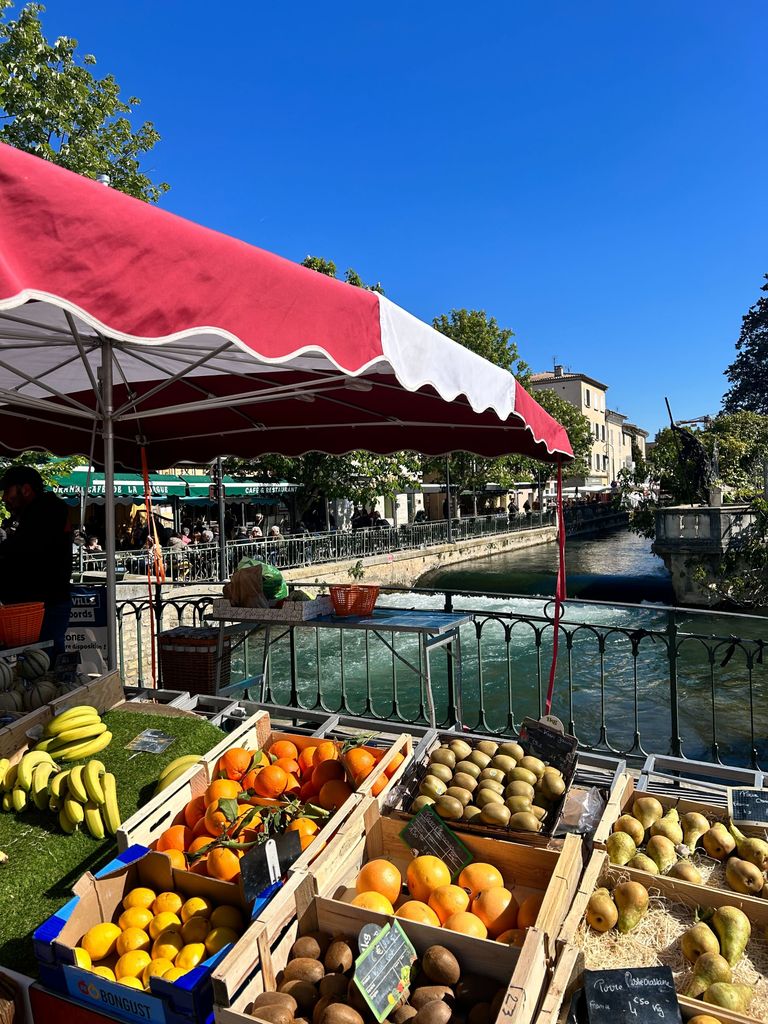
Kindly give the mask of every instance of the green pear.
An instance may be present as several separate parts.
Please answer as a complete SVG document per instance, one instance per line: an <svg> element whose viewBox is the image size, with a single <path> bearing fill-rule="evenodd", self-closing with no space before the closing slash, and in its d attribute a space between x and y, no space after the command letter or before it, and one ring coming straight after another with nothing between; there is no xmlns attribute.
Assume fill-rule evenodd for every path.
<svg viewBox="0 0 768 1024"><path fill-rule="evenodd" d="M614 832L608 838L606 842L606 848L609 858L611 864L622 866L626 864L637 852L637 848L631 836L624 832Z"/></svg>
<svg viewBox="0 0 768 1024"><path fill-rule="evenodd" d="M647 911L649 900L648 891L638 882L630 881L621 883L614 888L612 896L618 910L618 918L617 925L619 933L626 933L633 930L639 923Z"/></svg>
<svg viewBox="0 0 768 1024"><path fill-rule="evenodd" d="M751 924L746 915L736 907L724 906L716 910L709 923L717 936L722 954L732 967L740 961L751 935Z"/></svg>
<svg viewBox="0 0 768 1024"><path fill-rule="evenodd" d="M683 838L682 842L693 852L699 840L710 829L710 823L704 815L698 812L687 812L681 816L680 820L683 830Z"/></svg>
<svg viewBox="0 0 768 1024"><path fill-rule="evenodd" d="M704 922L699 922L687 930L680 938L681 951L688 961L695 964L702 954L709 953L720 954L720 946L717 936L711 928Z"/></svg>
<svg viewBox="0 0 768 1024"><path fill-rule="evenodd" d="M688 1019L687 1024L722 1024L722 1021L718 1018L708 1014L697 1014L697 1015Z"/></svg>
<svg viewBox="0 0 768 1024"><path fill-rule="evenodd" d="M750 986L742 984L724 983L720 982L712 985L704 992L703 997L704 1001L735 1013L745 1014L755 990Z"/></svg>
<svg viewBox="0 0 768 1024"><path fill-rule="evenodd" d="M599 888L594 891L587 905L586 918L588 925L597 932L605 932L610 930L616 923L618 919L618 910L607 888Z"/></svg>
<svg viewBox="0 0 768 1024"><path fill-rule="evenodd" d="M692 977L685 988L684 994L693 998L701 996L711 985L722 982L730 983L732 979L732 970L726 959L718 953L708 952L698 957L695 963Z"/></svg>
<svg viewBox="0 0 768 1024"><path fill-rule="evenodd" d="M680 860L670 868L668 872L668 877L684 880L699 885L703 884L703 877L693 863L687 860Z"/></svg>
<svg viewBox="0 0 768 1024"><path fill-rule="evenodd" d="M704 848L709 856L717 860L723 860L732 853L735 848L736 844L735 840L723 823L717 822L702 836L701 841Z"/></svg>
<svg viewBox="0 0 768 1024"><path fill-rule="evenodd" d="M726 880L732 889L738 893L752 895L759 895L765 883L763 872L754 864L736 857L731 857L726 861L725 872Z"/></svg>
<svg viewBox="0 0 768 1024"><path fill-rule="evenodd" d="M662 818L664 811L662 804L655 797L639 797L635 799L632 810L633 816L642 823L644 829L648 829L655 822Z"/></svg>
<svg viewBox="0 0 768 1024"><path fill-rule="evenodd" d="M613 832L624 832L631 836L637 847L642 845L645 834L645 830L643 826L636 818L629 814L624 814L618 818L613 827Z"/></svg>
<svg viewBox="0 0 768 1024"><path fill-rule="evenodd" d="M656 864L660 874L665 874L677 861L677 855L674 843L665 836L658 835L650 838L646 846L646 855L652 859Z"/></svg>
<svg viewBox="0 0 768 1024"><path fill-rule="evenodd" d="M643 853L638 853L628 862L626 866L635 869L645 871L654 875L659 875L659 870L655 862Z"/></svg>
<svg viewBox="0 0 768 1024"><path fill-rule="evenodd" d="M683 839L683 830L680 824L680 818L676 808L670 808L662 818L652 824L650 828L650 832L651 836L663 836L668 839L675 845L682 843Z"/></svg>
<svg viewBox="0 0 768 1024"><path fill-rule="evenodd" d="M735 825L731 824L730 831L736 842L736 847L740 858L754 865L762 871L768 870L768 842L756 837L746 837Z"/></svg>

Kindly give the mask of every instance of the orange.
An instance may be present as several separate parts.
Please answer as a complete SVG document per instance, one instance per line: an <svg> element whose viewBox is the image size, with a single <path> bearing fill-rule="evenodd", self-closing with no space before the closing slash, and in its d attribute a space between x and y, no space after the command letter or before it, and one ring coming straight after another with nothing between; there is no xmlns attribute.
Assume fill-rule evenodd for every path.
<svg viewBox="0 0 768 1024"><path fill-rule="evenodd" d="M470 901L469 896L465 890L458 885L448 884L435 889L429 896L428 904L437 916L441 924L451 916L456 913L462 912L468 909Z"/></svg>
<svg viewBox="0 0 768 1024"><path fill-rule="evenodd" d="M205 834L193 839L187 852L190 854L196 853L208 847L213 841L213 837L206 832Z"/></svg>
<svg viewBox="0 0 768 1024"><path fill-rule="evenodd" d="M170 849L176 849L182 851L186 850L193 838L192 830L185 825L173 825L162 833L157 842L156 849L161 852Z"/></svg>
<svg viewBox="0 0 768 1024"><path fill-rule="evenodd" d="M190 800L186 805L184 809L184 823L192 830L197 822L204 816L207 804L206 796L204 794Z"/></svg>
<svg viewBox="0 0 768 1024"><path fill-rule="evenodd" d="M309 746L304 748L299 754L297 758L302 776L307 775L311 776L314 766L314 755L317 749L316 746Z"/></svg>
<svg viewBox="0 0 768 1024"><path fill-rule="evenodd" d="M334 760L326 760L318 765L314 770L312 776L312 783L318 793L323 785L327 782L334 780L344 780L345 776L345 771L343 766L340 761Z"/></svg>
<svg viewBox="0 0 768 1024"><path fill-rule="evenodd" d="M543 901L544 893L529 895L520 905L517 917L517 928L522 929L526 929L534 925Z"/></svg>
<svg viewBox="0 0 768 1024"><path fill-rule="evenodd" d="M223 847L217 847L210 852L207 859L207 868L209 876L226 881L233 881L240 875L240 859L234 850Z"/></svg>
<svg viewBox="0 0 768 1024"><path fill-rule="evenodd" d="M336 741L330 740L320 740L314 752L313 759L313 765L316 767L325 760L337 760L340 758L339 747Z"/></svg>
<svg viewBox="0 0 768 1024"><path fill-rule="evenodd" d="M203 943L210 929L210 926L206 918L200 917L192 917L181 927L181 935L185 944L194 943Z"/></svg>
<svg viewBox="0 0 768 1024"><path fill-rule="evenodd" d="M493 865L482 862L472 862L463 869L456 883L469 892L471 899L476 898L482 890L504 886L504 881L500 872Z"/></svg>
<svg viewBox="0 0 768 1024"><path fill-rule="evenodd" d="M376 764L376 759L369 751L362 747L354 747L349 750L344 759L346 767L352 777L358 780L365 779L371 772Z"/></svg>
<svg viewBox="0 0 768 1024"><path fill-rule="evenodd" d="M255 779L258 774L263 768L265 766L258 766L252 768L244 775L240 781L240 785L243 791L247 792L253 790Z"/></svg>
<svg viewBox="0 0 768 1024"><path fill-rule="evenodd" d="M93 973L110 981L116 981L114 972L108 966L98 966L93 968Z"/></svg>
<svg viewBox="0 0 768 1024"><path fill-rule="evenodd" d="M180 915L182 922L187 923L191 918L200 917L207 920L211 915L214 909L211 901L204 897L196 896L189 898L183 905L181 909Z"/></svg>
<svg viewBox="0 0 768 1024"><path fill-rule="evenodd" d="M351 796L353 791L347 783L339 780L332 780L323 784L318 797L318 802L321 807L327 810L338 810L347 800Z"/></svg>
<svg viewBox="0 0 768 1024"><path fill-rule="evenodd" d="M186 861L184 853L182 851L175 849L163 850L163 854L170 859L172 868L184 870L186 869Z"/></svg>
<svg viewBox="0 0 768 1024"><path fill-rule="evenodd" d="M142 929L135 927L128 927L121 933L116 942L116 952L120 956L135 950L143 950L148 951L151 944L148 934Z"/></svg>
<svg viewBox="0 0 768 1024"><path fill-rule="evenodd" d="M254 788L257 794L262 797L273 798L277 797L284 792L289 780L288 774L275 763L264 768L255 779Z"/></svg>
<svg viewBox="0 0 768 1024"><path fill-rule="evenodd" d="M154 917L148 927L149 933L152 940L156 940L162 932L168 929L174 929L178 930L181 926L181 920L174 912L162 912Z"/></svg>
<svg viewBox="0 0 768 1024"><path fill-rule="evenodd" d="M298 763L295 759L284 757L282 757L277 759L274 763L285 771L288 775L298 775L300 769Z"/></svg>
<svg viewBox="0 0 768 1024"><path fill-rule="evenodd" d="M403 918L434 926L439 927L441 923L435 911L426 904L415 900L411 900L406 902L394 912L396 917Z"/></svg>
<svg viewBox="0 0 768 1024"><path fill-rule="evenodd" d="M300 838L301 850L304 851L318 838L317 835L300 834ZM318 848L318 852L322 849L325 844L323 842L322 845Z"/></svg>
<svg viewBox="0 0 768 1024"><path fill-rule="evenodd" d="M225 815L223 811L219 810L219 801L217 800L207 806L205 817L206 828L211 836L217 836L225 832L231 823L230 818Z"/></svg>
<svg viewBox="0 0 768 1024"><path fill-rule="evenodd" d="M115 951L117 941L122 933L118 926L110 923L101 923L90 928L84 935L79 944L89 955L92 961L101 961Z"/></svg>
<svg viewBox="0 0 768 1024"><path fill-rule="evenodd" d="M248 772L254 756L251 752L241 748L233 747L221 756L216 767L216 774L224 778L238 781Z"/></svg>
<svg viewBox="0 0 768 1024"><path fill-rule="evenodd" d="M239 936L238 932L230 928L223 926L213 927L206 937L205 942L205 949L209 956L218 952L227 945L237 942ZM183 966L180 962L175 966Z"/></svg>
<svg viewBox="0 0 768 1024"><path fill-rule="evenodd" d="M518 909L517 901L511 892L503 887L495 887L481 892L472 902L472 912L484 923L490 937L494 938L508 930L516 928Z"/></svg>
<svg viewBox="0 0 768 1024"><path fill-rule="evenodd" d="M404 760L404 755L398 751L393 756L389 764L385 767L384 772L385 776L390 780L394 774L403 762Z"/></svg>
<svg viewBox="0 0 768 1024"><path fill-rule="evenodd" d="M156 916L165 912L169 912L173 914L178 914L184 902L180 896L174 892L161 892L153 903L151 909Z"/></svg>
<svg viewBox="0 0 768 1024"><path fill-rule="evenodd" d="M479 938L487 938L487 929L480 919L471 913L465 912L460 912L450 916L442 925L445 929L461 933Z"/></svg>
<svg viewBox="0 0 768 1024"><path fill-rule="evenodd" d="M152 890L146 887L135 887L123 898L122 905L125 910L135 907L141 907L150 908L156 897L156 893Z"/></svg>
<svg viewBox="0 0 768 1024"><path fill-rule="evenodd" d="M314 801L318 794L318 791L310 777L310 780L301 785L298 796L302 802Z"/></svg>
<svg viewBox="0 0 768 1024"><path fill-rule="evenodd" d="M390 901L384 896L376 892L369 891L357 894L352 901L352 905L362 908L368 911L389 915L394 915L394 909Z"/></svg>
<svg viewBox="0 0 768 1024"><path fill-rule="evenodd" d="M295 760L298 758L299 752L295 744L288 740L278 740L270 746L269 753L278 758L289 758Z"/></svg>
<svg viewBox="0 0 768 1024"><path fill-rule="evenodd" d="M444 862L435 856L425 855L414 858L408 865L406 876L407 887L410 894L415 900L428 903L429 897L434 890L440 887L449 885L451 881L450 873Z"/></svg>
<svg viewBox="0 0 768 1024"><path fill-rule="evenodd" d="M186 943L180 931L176 929L167 929L158 936L153 945L151 953L152 959L168 959L173 960Z"/></svg>
<svg viewBox="0 0 768 1024"><path fill-rule="evenodd" d="M144 986L142 982L139 978L128 975L124 975L121 979L117 979L121 985L135 989L139 991L144 991Z"/></svg>
<svg viewBox="0 0 768 1024"><path fill-rule="evenodd" d="M141 975L151 962L150 954L145 950L136 949L125 953L118 960L114 969L115 978L118 980L127 977L135 978Z"/></svg>
<svg viewBox="0 0 768 1024"><path fill-rule="evenodd" d="M211 838L207 825L205 815L196 823L193 829L193 835L195 839L201 836Z"/></svg>
<svg viewBox="0 0 768 1024"><path fill-rule="evenodd" d="M284 792L285 796L298 797L301 787L301 783L296 775L288 774L288 783Z"/></svg>
<svg viewBox="0 0 768 1024"><path fill-rule="evenodd" d="M212 928L225 928L236 932L239 934L244 931L244 922L242 914L237 908L229 905L222 905L215 908L210 915L209 922Z"/></svg>
<svg viewBox="0 0 768 1024"><path fill-rule="evenodd" d="M297 831L302 835L313 835L319 831L319 825L313 819L306 817L297 817L286 827L286 831Z"/></svg>
<svg viewBox="0 0 768 1024"><path fill-rule="evenodd" d="M84 948L80 947L74 947L73 950L75 965L86 970L91 970L92 966L92 961L90 956Z"/></svg>
<svg viewBox="0 0 768 1024"><path fill-rule="evenodd" d="M175 966L163 975L163 980L169 982L174 982L188 973L185 969Z"/></svg>
<svg viewBox="0 0 768 1024"><path fill-rule="evenodd" d="M157 959L151 961L144 969L142 975L142 980L145 986L149 987L151 976L162 977L165 973L173 968L174 963L166 959Z"/></svg>
<svg viewBox="0 0 768 1024"><path fill-rule="evenodd" d="M205 804L209 805L214 802L223 799L237 799L241 791L241 786L239 781L235 781L227 778L220 778L214 780L208 787L205 794Z"/></svg>
<svg viewBox="0 0 768 1024"><path fill-rule="evenodd" d="M510 929L497 936L496 941L518 947L522 947L525 939L526 932L522 929Z"/></svg>
<svg viewBox="0 0 768 1024"><path fill-rule="evenodd" d="M128 928L136 928L144 930L152 919L154 915L150 909L143 907L132 907L123 912L118 919L118 926L124 930Z"/></svg>
<svg viewBox="0 0 768 1024"><path fill-rule="evenodd" d="M382 773L373 783L371 787L371 795L376 796L380 794L386 786L390 780L385 773ZM355 784L359 784L363 780L357 779Z"/></svg>
<svg viewBox="0 0 768 1024"><path fill-rule="evenodd" d="M402 888L402 876L396 866L386 859L375 859L364 864L357 876L355 885L357 893L361 893L373 891L385 896L390 903L394 904L400 896Z"/></svg>
<svg viewBox="0 0 768 1024"><path fill-rule="evenodd" d="M182 948L177 955L174 961L175 969L184 973L194 968L206 958L206 948L203 941L198 941L189 943ZM164 975L164 979L168 980L168 975Z"/></svg>

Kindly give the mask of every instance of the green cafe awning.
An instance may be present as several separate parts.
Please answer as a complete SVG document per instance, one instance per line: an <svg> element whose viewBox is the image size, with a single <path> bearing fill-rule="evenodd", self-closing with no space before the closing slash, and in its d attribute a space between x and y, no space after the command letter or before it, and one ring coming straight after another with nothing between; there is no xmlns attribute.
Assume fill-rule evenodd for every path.
<svg viewBox="0 0 768 1024"><path fill-rule="evenodd" d="M91 473L89 478L87 469L82 468L58 479L51 489L62 497L80 499L88 487L88 500L103 501L105 497L105 488L104 475L100 473ZM148 475L152 500L158 500L186 496L187 490L185 482L177 476L156 473ZM145 492L144 478L139 474L115 473L114 495L116 499L135 499L138 504L143 500Z"/></svg>
<svg viewBox="0 0 768 1024"><path fill-rule="evenodd" d="M298 488L297 484L284 481L261 481L237 479L225 475L223 482L225 489L225 496L227 500L243 500L252 499L258 502L261 498L275 497L280 495L294 493ZM207 499L215 502L213 495L214 480L208 475L190 475L183 478L189 489L188 499Z"/></svg>

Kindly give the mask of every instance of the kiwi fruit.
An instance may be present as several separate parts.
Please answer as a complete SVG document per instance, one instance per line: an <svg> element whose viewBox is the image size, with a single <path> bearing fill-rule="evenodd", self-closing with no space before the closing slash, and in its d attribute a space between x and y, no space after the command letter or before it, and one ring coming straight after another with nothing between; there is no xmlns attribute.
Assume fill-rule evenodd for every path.
<svg viewBox="0 0 768 1024"><path fill-rule="evenodd" d="M453 777L452 782L452 786L462 788L472 792L477 788L477 781L473 776L463 772L457 772Z"/></svg>
<svg viewBox="0 0 768 1024"><path fill-rule="evenodd" d="M432 752L429 759L430 765L435 764L440 764L445 765L454 770L456 763L456 755L447 747L442 746Z"/></svg>
<svg viewBox="0 0 768 1024"><path fill-rule="evenodd" d="M432 805L436 802L432 797L422 794L415 798L411 806L411 811L417 812L427 806Z"/></svg>
<svg viewBox="0 0 768 1024"><path fill-rule="evenodd" d="M486 803L481 810L481 820L486 824L503 827L507 826L511 817L511 811L502 803Z"/></svg>
<svg viewBox="0 0 768 1024"><path fill-rule="evenodd" d="M464 804L459 800L447 794L438 798L435 802L435 809L442 818L450 820L456 820L461 818L464 810Z"/></svg>
<svg viewBox="0 0 768 1024"><path fill-rule="evenodd" d="M518 766L514 758L507 755L497 754L492 760L490 766L507 774Z"/></svg>
<svg viewBox="0 0 768 1024"><path fill-rule="evenodd" d="M345 973L352 969L354 961L354 956L353 951L350 946L346 941L339 939L335 939L330 944L325 954L324 961L325 970L331 973Z"/></svg>
<svg viewBox="0 0 768 1024"><path fill-rule="evenodd" d="M490 789L483 788L474 793L474 803L482 809L487 804L491 803L504 804L504 799L502 795Z"/></svg>
<svg viewBox="0 0 768 1024"><path fill-rule="evenodd" d="M326 1007L318 1023L319 1024L364 1024L363 1018L359 1012L352 1007L340 1002L336 1002Z"/></svg>
<svg viewBox="0 0 768 1024"><path fill-rule="evenodd" d="M334 1001L333 997L321 995L312 1012L312 1024L318 1024L326 1008L331 1005Z"/></svg>
<svg viewBox="0 0 768 1024"><path fill-rule="evenodd" d="M516 762L521 760L525 756L525 752L520 744L516 742L504 742L498 746L498 754L502 754L514 758Z"/></svg>
<svg viewBox="0 0 768 1024"><path fill-rule="evenodd" d="M404 1024L417 1015L416 1009L407 1002L398 1005L389 1016L388 1020L395 1024Z"/></svg>
<svg viewBox="0 0 768 1024"><path fill-rule="evenodd" d="M482 770L480 766L468 760L463 760L458 762L455 768L455 773L467 774L476 779L478 778Z"/></svg>
<svg viewBox="0 0 768 1024"><path fill-rule="evenodd" d="M512 814L513 813L531 811L531 799L526 796L509 796L506 800L506 805Z"/></svg>
<svg viewBox="0 0 768 1024"><path fill-rule="evenodd" d="M252 1010L252 1015L270 1024L292 1024L294 1019L293 1014L288 1006L278 1003L271 1003Z"/></svg>
<svg viewBox="0 0 768 1024"><path fill-rule="evenodd" d="M319 932L312 932L298 938L296 940L291 948L288 958L290 960L297 958L307 958L319 960L324 954L329 944L329 937Z"/></svg>
<svg viewBox="0 0 768 1024"><path fill-rule="evenodd" d="M502 795L504 792L504 783L491 779L478 780L478 792L483 789L487 789Z"/></svg>
<svg viewBox="0 0 768 1024"><path fill-rule="evenodd" d="M489 983L488 979L466 972L461 978L455 987L455 992L456 998L461 1004L470 1005L483 1001L488 995Z"/></svg>
<svg viewBox="0 0 768 1024"><path fill-rule="evenodd" d="M419 1011L430 1002L435 1001L442 1001L452 1008L455 1002L455 997L453 989L445 985L434 985L428 985L420 986L412 990L409 999L411 1005Z"/></svg>
<svg viewBox="0 0 768 1024"><path fill-rule="evenodd" d="M478 778L479 783L488 780L492 780L499 783L505 783L505 773L499 769L490 767L482 770Z"/></svg>
<svg viewBox="0 0 768 1024"><path fill-rule="evenodd" d="M462 819L467 822L470 822L478 818L482 812L480 808L473 804L468 804L464 809Z"/></svg>
<svg viewBox="0 0 768 1024"><path fill-rule="evenodd" d="M461 969L458 961L451 951L441 945L434 945L427 948L422 956L421 965L422 970L429 980L436 984L445 986L454 985L459 979L461 975Z"/></svg>
<svg viewBox="0 0 768 1024"><path fill-rule="evenodd" d="M447 785L451 780L453 776L453 770L446 765L435 763L428 766L427 778L431 776L436 777L442 782Z"/></svg>
<svg viewBox="0 0 768 1024"><path fill-rule="evenodd" d="M445 783L434 775L427 775L420 784L419 791L420 795L428 796L435 799L445 794L447 787Z"/></svg>
<svg viewBox="0 0 768 1024"><path fill-rule="evenodd" d="M260 994L254 1001L252 1005L252 1010L271 1005L279 1004L287 1007L293 1017L298 1008L296 1000L290 994L273 991L268 991Z"/></svg>
<svg viewBox="0 0 768 1024"><path fill-rule="evenodd" d="M329 997L333 999L345 999L349 979L342 973L331 972L325 975L319 983L318 987L321 997Z"/></svg>
<svg viewBox="0 0 768 1024"><path fill-rule="evenodd" d="M538 778L533 772L521 767L516 767L507 773L507 782L518 781L526 782L534 788Z"/></svg>
<svg viewBox="0 0 768 1024"><path fill-rule="evenodd" d="M476 745L476 749L492 757L497 753L498 745L494 740L481 740Z"/></svg>
<svg viewBox="0 0 768 1024"><path fill-rule="evenodd" d="M311 1014L319 997L318 991L314 984L300 979L295 979L291 980L283 980L278 987L278 992L285 993L291 995L296 1002L298 1010L304 1014Z"/></svg>
<svg viewBox="0 0 768 1024"><path fill-rule="evenodd" d="M531 771L537 778L541 778L543 776L545 769L545 763L540 759L530 755L525 755L519 762L519 767Z"/></svg>
<svg viewBox="0 0 768 1024"><path fill-rule="evenodd" d="M491 762L491 758L488 754L484 753L480 750L474 750L467 759L470 762L478 766L481 770L489 766Z"/></svg>
<svg viewBox="0 0 768 1024"><path fill-rule="evenodd" d="M564 780L559 776L552 774L545 773L542 777L539 783L539 790L548 800L556 800L564 794L566 788Z"/></svg>
<svg viewBox="0 0 768 1024"><path fill-rule="evenodd" d="M306 981L312 984L316 984L325 976L325 970L323 964L318 960L305 957L298 957L288 962L283 972L283 980L288 981L297 980Z"/></svg>
<svg viewBox="0 0 768 1024"><path fill-rule="evenodd" d="M506 787L504 792L506 797L519 796L525 796L532 802L536 794L533 786L526 782L517 780L510 782Z"/></svg>
<svg viewBox="0 0 768 1024"><path fill-rule="evenodd" d="M506 988L500 987L497 991L491 1003L491 1019L496 1020L500 1012L506 996Z"/></svg>
<svg viewBox="0 0 768 1024"><path fill-rule="evenodd" d="M449 1024L453 1016L453 1008L444 1002L437 1000L428 1003L421 1008L413 1020L413 1024Z"/></svg>
<svg viewBox="0 0 768 1024"><path fill-rule="evenodd" d="M465 807L471 802L472 794L467 790L457 786L452 785L447 790L445 795L453 798L457 800Z"/></svg>
<svg viewBox="0 0 768 1024"><path fill-rule="evenodd" d="M458 760L462 760L468 757L472 752L472 748L470 744L465 741L457 738L449 743L449 748L455 755Z"/></svg>
<svg viewBox="0 0 768 1024"><path fill-rule="evenodd" d="M509 823L510 828L524 831L537 832L541 830L541 822L534 814L530 812L519 812L512 814Z"/></svg>

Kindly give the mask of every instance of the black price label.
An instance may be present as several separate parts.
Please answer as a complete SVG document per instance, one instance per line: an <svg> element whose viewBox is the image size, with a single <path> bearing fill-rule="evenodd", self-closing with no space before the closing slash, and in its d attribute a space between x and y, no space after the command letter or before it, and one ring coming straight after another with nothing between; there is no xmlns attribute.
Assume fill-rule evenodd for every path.
<svg viewBox="0 0 768 1024"><path fill-rule="evenodd" d="M584 971L584 990L589 1024L681 1024L681 1015L671 969L667 967L592 971Z"/></svg>
<svg viewBox="0 0 768 1024"><path fill-rule="evenodd" d="M411 968L417 957L416 951L398 923L384 926L356 961L354 980L375 1018L380 1024L408 993L411 977Z"/></svg>
<svg viewBox="0 0 768 1024"><path fill-rule="evenodd" d="M401 839L415 855L432 855L444 861L453 880L472 859L473 855L468 849L448 827L430 806L426 806L417 813L400 833Z"/></svg>
<svg viewBox="0 0 768 1024"><path fill-rule="evenodd" d="M576 738L542 722L527 718L523 723L522 739L530 753L566 773L575 763L578 742Z"/></svg>
<svg viewBox="0 0 768 1024"><path fill-rule="evenodd" d="M768 790L757 788L730 788L728 792L728 803L731 820L735 823L749 823L768 827Z"/></svg>
<svg viewBox="0 0 768 1024"><path fill-rule="evenodd" d="M251 848L242 858L240 862L242 885L246 899L249 903L257 899L265 890L285 876L288 870L301 854L301 843L298 831L290 831L275 839L271 839L262 844Z"/></svg>

